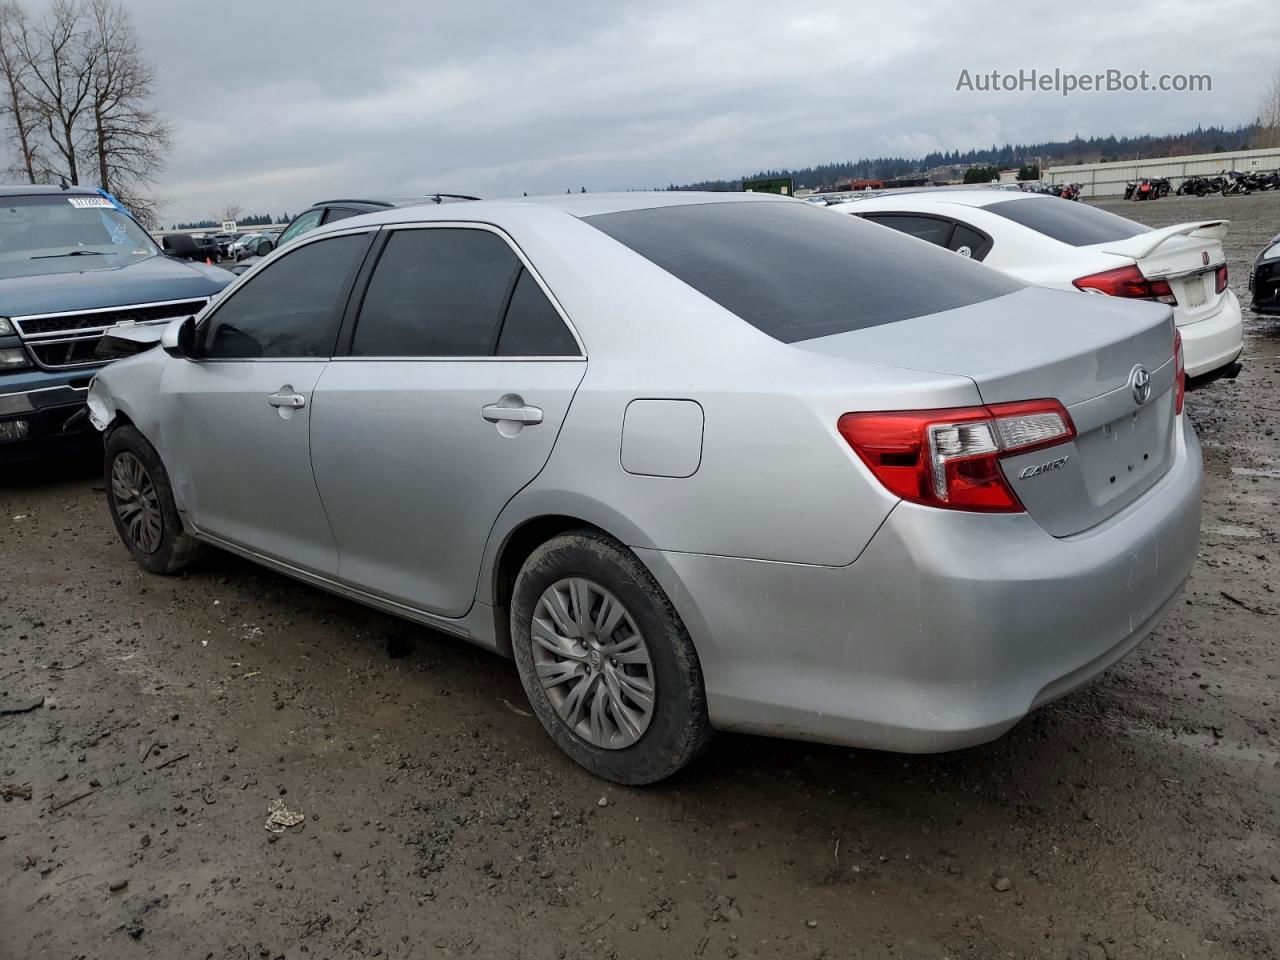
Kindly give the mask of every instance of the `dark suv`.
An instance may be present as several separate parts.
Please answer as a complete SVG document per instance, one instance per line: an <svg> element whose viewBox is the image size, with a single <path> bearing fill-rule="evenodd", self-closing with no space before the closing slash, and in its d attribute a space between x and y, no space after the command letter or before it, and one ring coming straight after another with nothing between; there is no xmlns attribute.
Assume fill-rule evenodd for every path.
<svg viewBox="0 0 1280 960"><path fill-rule="evenodd" d="M271 249L282 247L303 234L321 225L359 215L389 208L419 204L478 200L479 198L465 195L436 193L422 196L373 199L339 199L323 201L314 204L295 217L272 245ZM243 259L230 269L235 273L245 272L266 254L261 253Z"/></svg>
<svg viewBox="0 0 1280 960"><path fill-rule="evenodd" d="M85 396L92 374L106 362L95 352L105 330L121 322L150 324L196 313L235 278L223 269L167 258L148 233L109 194L87 187L0 186L0 463L26 459L97 439L85 414Z"/></svg>

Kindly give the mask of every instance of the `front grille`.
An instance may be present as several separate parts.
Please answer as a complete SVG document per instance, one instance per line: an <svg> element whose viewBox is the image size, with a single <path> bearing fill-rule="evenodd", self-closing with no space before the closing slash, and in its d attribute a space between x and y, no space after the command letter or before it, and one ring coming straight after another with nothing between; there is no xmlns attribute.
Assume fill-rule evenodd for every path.
<svg viewBox="0 0 1280 960"><path fill-rule="evenodd" d="M96 355L96 349L104 331L120 323L152 324L198 313L208 302L207 298L190 300L130 305L100 310L11 318L39 366L56 369L103 363L103 359Z"/></svg>

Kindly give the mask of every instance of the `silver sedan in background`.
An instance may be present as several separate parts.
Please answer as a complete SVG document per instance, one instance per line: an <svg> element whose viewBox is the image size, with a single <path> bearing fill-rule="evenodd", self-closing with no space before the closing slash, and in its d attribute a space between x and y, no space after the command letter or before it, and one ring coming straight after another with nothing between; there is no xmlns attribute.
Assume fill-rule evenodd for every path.
<svg viewBox="0 0 1280 960"><path fill-rule="evenodd" d="M1183 411L1181 357L1169 307L1035 288L894 231L798 201L747 194L630 193L395 208L322 227L264 260L196 318L119 334L149 348L100 372L88 394L92 419L105 433L109 508L124 544L148 571L174 573L210 543L317 586L451 633L513 658L535 714L566 754L601 777L636 785L667 777L703 751L716 728L920 753L958 748L997 737L1031 710L1093 677L1137 645L1173 604L1197 554L1201 486L1200 447Z"/></svg>

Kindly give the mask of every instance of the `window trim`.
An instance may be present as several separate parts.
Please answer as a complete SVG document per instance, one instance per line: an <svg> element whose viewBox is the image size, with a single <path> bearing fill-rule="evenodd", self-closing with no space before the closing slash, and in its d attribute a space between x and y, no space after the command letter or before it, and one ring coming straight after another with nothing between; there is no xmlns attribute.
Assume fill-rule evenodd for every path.
<svg viewBox="0 0 1280 960"><path fill-rule="evenodd" d="M994 247L994 241L990 234L968 221L961 220L953 216L934 213L899 209L897 210L876 210L855 213L856 216L881 226L888 226L879 222L879 217L909 217L942 221L952 225L945 244L932 244L952 253L957 253L949 247L957 226L966 227L984 238L979 257L977 250L970 258L976 262L982 262Z"/></svg>
<svg viewBox="0 0 1280 960"><path fill-rule="evenodd" d="M443 220L412 223L384 224L378 227L379 239L366 257L366 264L356 276L356 284L348 299L348 304L339 333L333 361L414 362L473 362L482 361L515 362L579 362L589 359L583 340L560 302L513 238L501 228L488 222ZM390 239L396 232L423 229L469 229L486 231L499 237L513 252L524 270L530 274L563 322L576 343L579 353L571 356L499 356L494 353L519 273L515 273L504 298L502 313L496 326L489 354L465 356L371 356L350 354L358 317L378 262Z"/></svg>
<svg viewBox="0 0 1280 960"><path fill-rule="evenodd" d="M265 270L278 259L282 259L314 243L345 236L368 235L365 251L358 257L359 263L345 281L344 296L340 296L343 305L335 338L328 357L248 357L244 358L186 357L189 362L200 363L282 363L329 362L335 355L342 338L342 324L349 306L355 282L359 277L369 256L370 248L378 235L378 229L365 226L333 231L314 236L308 234L285 247L276 247L258 266L242 275L222 291L196 319L197 344L202 346L205 326L245 283Z"/></svg>

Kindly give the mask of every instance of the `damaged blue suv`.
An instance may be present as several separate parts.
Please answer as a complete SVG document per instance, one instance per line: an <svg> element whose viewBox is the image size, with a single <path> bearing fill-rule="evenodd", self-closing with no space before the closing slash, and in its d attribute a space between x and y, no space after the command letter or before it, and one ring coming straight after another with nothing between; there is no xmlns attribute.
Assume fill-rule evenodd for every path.
<svg viewBox="0 0 1280 960"><path fill-rule="evenodd" d="M0 186L0 463L34 458L98 441L85 413L85 397L91 376L106 362L96 351L105 330L121 322L158 323L197 312L235 278L227 270L168 258L148 233L111 196L90 187Z"/></svg>

